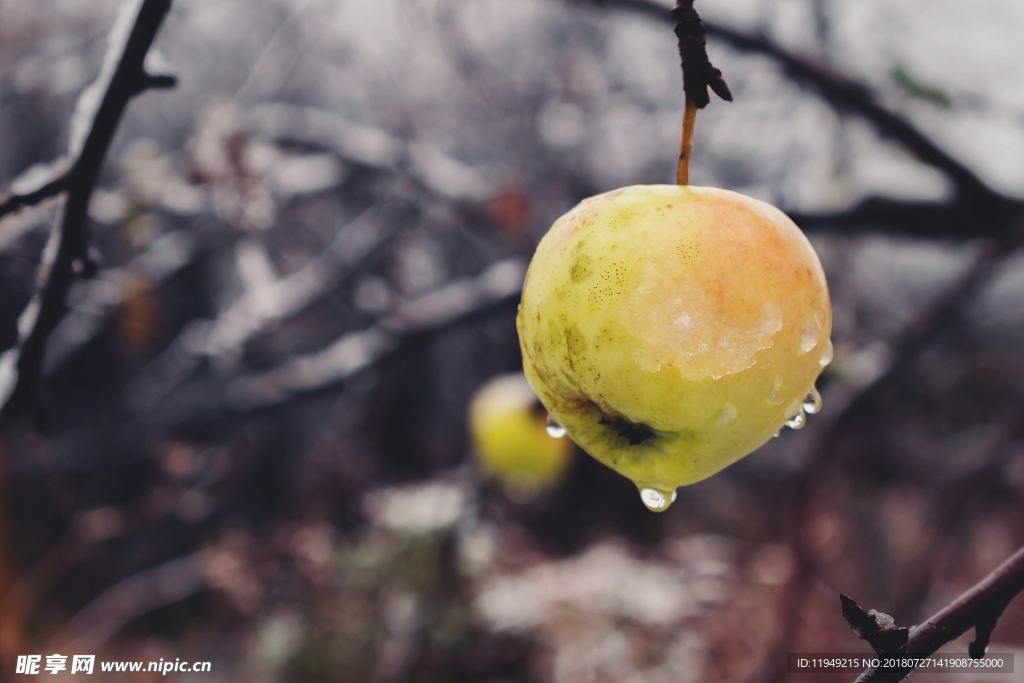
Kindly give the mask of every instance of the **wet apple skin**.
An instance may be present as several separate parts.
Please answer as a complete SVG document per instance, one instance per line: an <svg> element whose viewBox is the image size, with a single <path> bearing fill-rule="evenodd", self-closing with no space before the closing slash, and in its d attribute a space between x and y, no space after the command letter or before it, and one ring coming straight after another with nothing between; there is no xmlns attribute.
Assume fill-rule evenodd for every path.
<svg viewBox="0 0 1024 683"><path fill-rule="evenodd" d="M708 477L759 447L780 429L814 385L831 329L831 309L824 271L811 245L793 222L774 206L728 190L689 186L653 185L625 187L587 199L556 221L539 244L528 271L517 320L526 377L546 408L585 451L643 487L670 490Z"/></svg>

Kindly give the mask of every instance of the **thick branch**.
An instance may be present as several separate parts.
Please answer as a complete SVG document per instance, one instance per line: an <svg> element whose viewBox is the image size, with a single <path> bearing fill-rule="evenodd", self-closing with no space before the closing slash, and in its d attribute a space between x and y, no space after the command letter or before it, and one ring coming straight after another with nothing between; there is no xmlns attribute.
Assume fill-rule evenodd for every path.
<svg viewBox="0 0 1024 683"><path fill-rule="evenodd" d="M914 657L926 657L971 629L977 629L978 637L971 647L971 656L978 658L983 656L988 637L996 621L1011 600L1024 590L1024 548L1021 548L978 583L922 623L912 628L903 651ZM912 672L913 666L894 669L868 669L856 679L856 683L900 681Z"/></svg>
<svg viewBox="0 0 1024 683"><path fill-rule="evenodd" d="M170 7L172 0L143 0L122 44L116 28L112 35L108 62L100 79L83 93L72 125L71 166L64 181L67 197L61 217L51 233L40 270L38 290L19 318L19 336L15 347L0 355L0 418L9 419L33 404L49 336L63 315L68 294L76 275L88 274L92 266L88 253L88 206L104 159L127 103L132 97L148 87L167 87L167 78L154 78L144 71L144 60ZM77 117L92 105L94 95L101 92L102 96L90 121L84 122Z"/></svg>

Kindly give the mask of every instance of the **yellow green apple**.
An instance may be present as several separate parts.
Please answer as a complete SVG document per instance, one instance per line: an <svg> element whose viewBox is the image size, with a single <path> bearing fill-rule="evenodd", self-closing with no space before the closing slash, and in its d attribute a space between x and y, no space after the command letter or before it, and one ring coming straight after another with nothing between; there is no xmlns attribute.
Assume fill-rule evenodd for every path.
<svg viewBox="0 0 1024 683"><path fill-rule="evenodd" d="M572 455L573 446L569 440L552 438L547 430L545 413L522 373L514 373L491 379L476 391L469 405L469 425L476 458L484 472L491 477L508 493L518 498L527 498L557 483L563 477Z"/></svg>
<svg viewBox="0 0 1024 683"><path fill-rule="evenodd" d="M796 225L776 207L741 194L716 188L668 185L630 186L586 199L555 222L538 246L526 276L517 322L526 378L551 416L587 453L635 482L649 508L664 509L673 500L676 487L704 479L758 448L786 425L801 427L805 411L815 413L820 404L813 384L831 357L831 308L824 272L810 243Z"/></svg>

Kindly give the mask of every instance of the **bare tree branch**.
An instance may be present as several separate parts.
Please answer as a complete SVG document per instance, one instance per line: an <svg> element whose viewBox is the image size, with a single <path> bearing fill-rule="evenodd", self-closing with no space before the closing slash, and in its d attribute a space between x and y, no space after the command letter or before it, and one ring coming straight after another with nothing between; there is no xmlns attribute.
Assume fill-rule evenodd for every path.
<svg viewBox="0 0 1024 683"><path fill-rule="evenodd" d="M202 568L202 550L164 563L129 577L107 589L73 617L53 642L62 645L71 643L85 651L95 651L130 622L154 610L180 601L210 588L210 584Z"/></svg>
<svg viewBox="0 0 1024 683"><path fill-rule="evenodd" d="M788 49L763 34L750 33L705 19L704 24L707 35L718 38L738 49L770 58L798 82L805 84L834 105L860 115L879 131L897 142L924 162L941 171L954 182L958 192L996 202L1005 202L1005 198L990 187L972 170L941 147L907 118L883 105L868 87L851 77ZM568 0L578 4L587 4L630 11L670 24L673 20L668 7L654 0Z"/></svg>
<svg viewBox="0 0 1024 683"><path fill-rule="evenodd" d="M167 87L168 78L151 76L145 72L145 58L171 5L171 0L143 0L129 25L132 14L126 9L113 30L106 64L100 78L81 95L72 124L71 137L71 164L64 182L67 198L61 217L51 232L40 269L38 291L23 311L18 322L19 333L16 345L0 357L0 419L6 421L36 402L37 384L41 374L48 338L64 314L65 303L75 276L88 274L93 267L89 253L88 207L101 167L122 115L130 99L149 87ZM96 106L90 117L85 113ZM122 33L123 26L131 29Z"/></svg>
<svg viewBox="0 0 1024 683"><path fill-rule="evenodd" d="M48 200L56 197L65 191L67 183L67 172L61 165L56 174L48 174L47 178L41 182L36 182L33 189L21 191L14 189L0 198L0 219L26 208L38 205ZM16 181L15 186L21 183Z"/></svg>
<svg viewBox="0 0 1024 683"><path fill-rule="evenodd" d="M60 369L97 335L115 314L124 301L125 293L133 282L143 281L157 285L163 284L189 265L207 245L188 232L180 230L160 236L144 252L118 268L105 271L87 284L82 299L82 305L65 316L52 332L45 368L48 374Z"/></svg>
<svg viewBox="0 0 1024 683"><path fill-rule="evenodd" d="M512 259L493 264L477 276L450 283L433 292L404 303L391 315L370 328L345 335L324 349L288 360L277 368L237 379L227 385L225 401L230 412L249 413L276 407L302 396L320 393L331 389L385 360L410 341L438 333L518 300L524 269L522 262Z"/></svg>
<svg viewBox="0 0 1024 683"><path fill-rule="evenodd" d="M873 609L865 610L855 601L847 595L840 593L840 599L842 615L856 635L870 644L877 654L885 654L897 651L906 644L910 629L896 625L895 620L890 615Z"/></svg>
<svg viewBox="0 0 1024 683"><path fill-rule="evenodd" d="M925 238L954 239L981 237L1002 237L1010 227L1010 223L1001 214L1003 206L983 206L954 197L947 200L904 199L881 196L867 196L851 205L837 210L819 212L795 210L787 210L787 214L806 232L825 232L837 230L844 234L882 229L888 234Z"/></svg>
<svg viewBox="0 0 1024 683"><path fill-rule="evenodd" d="M912 657L927 657L971 629L976 629L977 635L970 647L970 655L975 658L982 657L996 622L1010 601L1024 590L1024 548L1021 548L974 586L963 593L922 623L909 630L909 637L901 651ZM893 669L868 669L859 676L854 683L887 682L901 681L916 668L907 666Z"/></svg>
<svg viewBox="0 0 1024 683"><path fill-rule="evenodd" d="M433 195L451 201L468 204L483 202L492 197L496 190L483 171L458 160L435 146L418 140L403 140L381 129L356 123L322 109L275 103L253 108L248 114L250 126L271 139L314 144L333 151L346 162L407 177Z"/></svg>
<svg viewBox="0 0 1024 683"><path fill-rule="evenodd" d="M193 321L176 337L146 371L132 381L127 391L134 404L144 411L151 408L188 378L204 359L210 359L220 371L234 370L247 344L270 327L300 314L348 281L357 271L358 266L389 243L399 232L395 222L380 220L381 214L378 206L374 205L364 211L338 233L326 249L297 271L244 294L224 308L215 318Z"/></svg>
<svg viewBox="0 0 1024 683"><path fill-rule="evenodd" d="M796 636L799 611L812 586L816 564L809 538L809 529L812 524L815 483L819 481L828 462L826 456L835 451L835 445L849 421L862 409L871 407L880 392L910 367L914 358L960 320L965 307L972 302L999 271L999 266L1015 253L1024 239L1024 235L1017 231L1014 239L991 240L983 246L966 270L938 292L911 323L891 342L884 366L873 375L861 377L858 382L835 386L824 395L830 408L809 422L799 456L800 467L794 479L788 499L792 502L789 525L790 543L796 564L777 604L784 613L764 668L751 680L760 683L774 683L785 678L785 656Z"/></svg>

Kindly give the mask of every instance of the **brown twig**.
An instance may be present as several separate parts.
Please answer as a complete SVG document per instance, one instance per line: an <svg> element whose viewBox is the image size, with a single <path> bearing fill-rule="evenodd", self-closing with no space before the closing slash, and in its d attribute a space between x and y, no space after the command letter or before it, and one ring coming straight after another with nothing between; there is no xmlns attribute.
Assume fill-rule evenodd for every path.
<svg viewBox="0 0 1024 683"><path fill-rule="evenodd" d="M143 0L125 36L119 35L120 21L112 34L108 62L99 80L83 93L72 129L72 162L63 183L67 195L61 218L54 226L41 263L37 292L22 313L18 323L19 333L17 344L0 357L0 420L7 421L35 404L48 338L63 316L67 297L76 276L88 275L95 267L89 253L88 206L106 154L128 102L136 95L150 88L161 88L173 85L174 79L167 76L155 76L144 71L145 58L171 5L171 0ZM92 104L94 92L103 92L95 111L85 126L79 117ZM79 130L86 130L84 137L78 134Z"/></svg>
<svg viewBox="0 0 1024 683"><path fill-rule="evenodd" d="M1021 548L980 581L922 623L909 629L909 637L900 652L908 654L913 663L913 658L927 657L971 629L976 629L976 637L970 646L970 655L975 658L982 657L996 622L1009 603L1024 590L1024 548ZM885 682L900 681L913 671L914 666L903 666L896 668L865 670L854 683Z"/></svg>
<svg viewBox="0 0 1024 683"><path fill-rule="evenodd" d="M672 14L675 20L675 29L682 69L685 100L680 147L677 165L676 181L678 185L688 185L689 163L691 156L693 134L698 110L703 109L710 101L709 89L726 101L732 101L732 95L720 71L712 65L707 54L705 32L703 24L693 5L694 0L677 0L677 5Z"/></svg>

